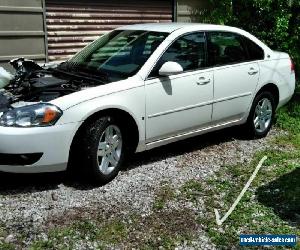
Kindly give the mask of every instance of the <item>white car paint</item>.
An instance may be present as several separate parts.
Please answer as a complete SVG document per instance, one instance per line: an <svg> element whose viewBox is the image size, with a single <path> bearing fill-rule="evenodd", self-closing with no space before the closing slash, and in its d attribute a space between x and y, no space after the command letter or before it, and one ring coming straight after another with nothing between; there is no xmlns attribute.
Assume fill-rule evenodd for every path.
<svg viewBox="0 0 300 250"><path fill-rule="evenodd" d="M164 76L169 76L174 74L175 73L181 73L183 70L182 66L179 64L178 63L169 61L170 62L167 62L163 65L159 71L159 75Z"/></svg>
<svg viewBox="0 0 300 250"><path fill-rule="evenodd" d="M118 28L124 30L143 30L169 32L169 36L162 42L135 76L125 80L90 88L49 101L63 110L63 115L53 127L17 128L0 127L0 153L15 154L42 152L43 155L39 161L29 166L14 166L0 165L0 171L25 173L62 171L66 169L69 156L69 152L72 141L79 127L89 116L99 111L113 108L125 111L132 116L138 128L139 140L136 152L143 151L175 141L210 131L230 126L244 123L247 119L252 102L255 96L264 85L271 83L275 84L279 90L279 107L287 103L294 93L295 85L295 74L290 69L290 57L285 53L274 52L259 40L245 31L236 28L216 25L168 23L169 24L144 24L132 25ZM227 31L240 34L252 40L264 50L266 59L257 61L204 69L170 76L162 81L158 78L148 79L148 75L160 57L173 41L182 35L193 31ZM257 70L255 74L250 73Z"/></svg>
<svg viewBox="0 0 300 250"><path fill-rule="evenodd" d="M192 130L197 129L201 126L205 126L211 122L213 91L213 73L212 69L194 71L193 73L189 72L172 76L162 81L158 78L146 80L145 84L146 100L146 132L147 136L146 141L148 143L180 133L184 133L188 130ZM197 84L200 78L210 79L211 83L204 85Z"/></svg>
<svg viewBox="0 0 300 250"><path fill-rule="evenodd" d="M252 95L255 91L259 80L259 66L257 62L247 62L234 65L228 65L215 68L214 73L214 105L212 122L225 121L243 118L248 111L248 107L251 105L252 99ZM256 74L252 74L253 71Z"/></svg>

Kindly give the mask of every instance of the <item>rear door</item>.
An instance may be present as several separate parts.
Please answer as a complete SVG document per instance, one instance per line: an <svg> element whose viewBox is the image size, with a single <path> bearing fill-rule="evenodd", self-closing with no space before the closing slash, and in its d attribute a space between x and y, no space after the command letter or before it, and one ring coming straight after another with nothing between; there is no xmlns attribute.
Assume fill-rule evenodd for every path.
<svg viewBox="0 0 300 250"><path fill-rule="evenodd" d="M245 44L244 37L234 33L226 32L208 32L207 46L208 48L208 61L210 66L214 68L214 99L212 121L215 122L223 122L242 119L247 112L252 100L259 78L259 67L257 62L251 60L247 48Z"/></svg>

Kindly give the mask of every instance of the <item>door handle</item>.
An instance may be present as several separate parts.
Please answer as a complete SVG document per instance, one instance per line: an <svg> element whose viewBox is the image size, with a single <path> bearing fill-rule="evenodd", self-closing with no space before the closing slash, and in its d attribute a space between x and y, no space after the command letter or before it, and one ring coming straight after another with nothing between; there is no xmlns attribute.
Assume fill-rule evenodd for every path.
<svg viewBox="0 0 300 250"><path fill-rule="evenodd" d="M258 73L258 70L254 69L255 68L250 68L248 72L249 75L254 75Z"/></svg>
<svg viewBox="0 0 300 250"><path fill-rule="evenodd" d="M211 80L208 78L202 77L201 76L197 82L197 85L205 85L209 83L210 83Z"/></svg>

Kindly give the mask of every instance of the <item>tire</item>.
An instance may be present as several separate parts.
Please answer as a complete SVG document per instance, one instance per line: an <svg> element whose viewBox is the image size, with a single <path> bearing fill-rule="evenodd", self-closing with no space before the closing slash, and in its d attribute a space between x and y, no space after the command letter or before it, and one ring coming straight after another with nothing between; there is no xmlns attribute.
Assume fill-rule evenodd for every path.
<svg viewBox="0 0 300 250"><path fill-rule="evenodd" d="M247 137L251 138L252 139L265 137L267 135L271 128L274 120L275 110L276 110L275 106L276 106L275 102L274 97L271 93L267 91L262 91L264 92L259 93L254 99L249 115L247 121L245 125L247 132Z"/></svg>
<svg viewBox="0 0 300 250"><path fill-rule="evenodd" d="M124 130L119 122L114 117L108 116L104 116L87 124L82 132L76 151L78 155L76 157L80 163L80 170L83 170L85 177L88 177L88 181L99 184L106 184L116 177L121 168L128 150L127 149L127 139L125 135Z"/></svg>

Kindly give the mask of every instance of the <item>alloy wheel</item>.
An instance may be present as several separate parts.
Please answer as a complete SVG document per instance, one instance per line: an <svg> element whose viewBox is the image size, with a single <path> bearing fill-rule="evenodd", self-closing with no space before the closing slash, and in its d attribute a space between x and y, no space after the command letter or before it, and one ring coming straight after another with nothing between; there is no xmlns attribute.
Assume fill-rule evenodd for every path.
<svg viewBox="0 0 300 250"><path fill-rule="evenodd" d="M270 100L266 98L263 98L258 102L254 113L253 122L255 129L258 133L262 133L266 131L269 127L272 119L273 110L272 108L272 104Z"/></svg>
<svg viewBox="0 0 300 250"><path fill-rule="evenodd" d="M103 174L107 175L111 173L117 166L120 160L122 151L122 144L123 144L121 131L120 130L117 126L113 125L109 125L104 131L101 136L99 142L97 154L97 158L99 169Z"/></svg>

